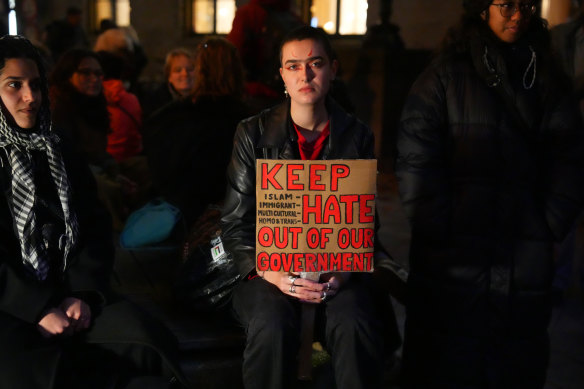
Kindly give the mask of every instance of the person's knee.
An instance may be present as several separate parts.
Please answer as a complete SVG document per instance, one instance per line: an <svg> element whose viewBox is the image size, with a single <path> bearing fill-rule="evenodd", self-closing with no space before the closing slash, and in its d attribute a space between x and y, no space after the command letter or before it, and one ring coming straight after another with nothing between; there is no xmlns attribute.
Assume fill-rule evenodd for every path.
<svg viewBox="0 0 584 389"><path fill-rule="evenodd" d="M369 294L361 290L349 289L351 290L342 291L329 302L327 308L327 321L335 326L344 326L352 328L370 323L375 323L379 322L373 302Z"/></svg>
<svg viewBox="0 0 584 389"><path fill-rule="evenodd" d="M299 330L297 321L289 316L284 316L275 314L272 316L266 316L254 318L249 325L247 331L248 342L263 343L269 345L275 342L290 343L299 338Z"/></svg>

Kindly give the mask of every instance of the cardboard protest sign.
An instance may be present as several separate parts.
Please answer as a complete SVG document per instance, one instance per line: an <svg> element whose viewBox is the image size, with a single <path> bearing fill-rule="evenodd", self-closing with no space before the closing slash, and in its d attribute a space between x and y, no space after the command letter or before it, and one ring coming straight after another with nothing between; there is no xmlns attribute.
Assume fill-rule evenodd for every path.
<svg viewBox="0 0 584 389"><path fill-rule="evenodd" d="M352 272L373 272L374 228L377 160L323 160L311 161L289 160L257 160L256 189L256 271L329 272L333 271Z"/></svg>

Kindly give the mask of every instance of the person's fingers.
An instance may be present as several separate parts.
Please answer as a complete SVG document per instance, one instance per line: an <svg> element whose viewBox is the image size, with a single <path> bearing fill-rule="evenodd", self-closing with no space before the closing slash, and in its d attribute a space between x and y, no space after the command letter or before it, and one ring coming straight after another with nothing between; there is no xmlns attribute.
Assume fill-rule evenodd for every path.
<svg viewBox="0 0 584 389"><path fill-rule="evenodd" d="M311 288L313 287L297 287L295 291L294 296L295 297L302 301L307 302L316 303L320 303L321 291L315 290Z"/></svg>

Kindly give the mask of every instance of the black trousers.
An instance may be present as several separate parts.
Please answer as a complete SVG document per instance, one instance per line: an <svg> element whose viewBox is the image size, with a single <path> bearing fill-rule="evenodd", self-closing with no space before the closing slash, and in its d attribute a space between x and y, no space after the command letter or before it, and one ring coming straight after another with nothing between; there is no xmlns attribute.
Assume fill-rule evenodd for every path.
<svg viewBox="0 0 584 389"><path fill-rule="evenodd" d="M296 381L297 357L299 349L301 304L295 299L284 294L275 286L256 276L253 280L242 281L236 288L233 295L233 307L236 315L246 330L247 338L243 364L243 381L247 389L257 388L261 389L272 388L277 389L292 388ZM384 350L381 329L381 322L377 316L370 289L369 274L355 276L341 288L338 294L317 307L316 336L322 341L331 355L337 388L341 389L380 388L381 382Z"/></svg>

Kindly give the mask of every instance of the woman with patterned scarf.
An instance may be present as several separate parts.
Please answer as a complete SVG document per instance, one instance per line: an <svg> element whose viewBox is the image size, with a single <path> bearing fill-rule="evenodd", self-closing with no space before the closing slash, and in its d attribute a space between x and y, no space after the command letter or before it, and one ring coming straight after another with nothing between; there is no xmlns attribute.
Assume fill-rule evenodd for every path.
<svg viewBox="0 0 584 389"><path fill-rule="evenodd" d="M551 288L554 244L565 237L580 210L584 196L584 133L578 110L563 75L554 63L546 23L537 13L537 0L464 0L464 14L459 28L452 30L441 53L416 81L405 104L398 136L396 169L402 201L412 227L403 363L405 388L543 388L550 353L547 329L551 316Z"/></svg>
<svg viewBox="0 0 584 389"><path fill-rule="evenodd" d="M156 376L157 388L168 388L171 376L182 376L173 361L174 339L166 329L111 292L109 282L114 254L109 216L97 200L95 183L87 166L67 145L66 139L56 135L51 126L46 79L40 57L29 41L19 36L0 37L0 183L3 198L0 202L0 380L2 387L29 389L72 388L123 388L139 375Z"/></svg>

